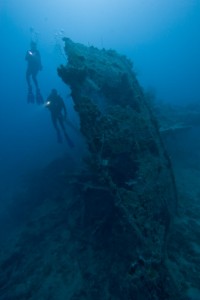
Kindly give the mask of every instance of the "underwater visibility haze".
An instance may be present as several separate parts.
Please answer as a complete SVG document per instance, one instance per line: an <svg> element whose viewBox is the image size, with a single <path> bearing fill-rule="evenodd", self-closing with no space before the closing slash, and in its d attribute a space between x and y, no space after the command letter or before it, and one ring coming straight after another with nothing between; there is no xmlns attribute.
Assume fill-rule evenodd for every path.
<svg viewBox="0 0 200 300"><path fill-rule="evenodd" d="M0 242L4 245L0 254L0 300L47 299L144 300L189 300L200 299L200 226L199 221L200 205L199 201L200 151L200 0L194 0L72 0L42 1L0 0L1 68L0 137ZM31 87L26 77L28 59L35 54L35 45L42 59L36 77L38 84L31 81ZM32 96L37 99L41 101L32 103ZM58 92L57 103L53 99ZM30 42L36 43L31 49Z"/></svg>
<svg viewBox="0 0 200 300"><path fill-rule="evenodd" d="M19 0L1 1L0 11L1 33L1 55L2 59L1 74L1 93L2 97L1 106L1 160L3 172L2 177L7 176L6 168L10 165L9 174L27 165L41 157L41 161L48 160L50 148L55 147L49 124L48 115L45 110L34 106L26 105L26 98L27 88L25 78L26 63L24 57L32 38L36 39L42 56L43 70L39 75L39 80L45 98L53 86L57 87L66 98L66 88L58 78L56 68L66 58L62 56L62 37L66 36L78 42L106 49L114 49L127 56L133 61L135 70L142 85L146 88L154 89L158 98L164 101L175 103L184 103L198 101L199 92L200 62L199 56L200 44L199 30L200 24L200 7L199 1L164 1L160 2L155 0L143 1L91 1L42 1L37 0L30 2Z"/></svg>

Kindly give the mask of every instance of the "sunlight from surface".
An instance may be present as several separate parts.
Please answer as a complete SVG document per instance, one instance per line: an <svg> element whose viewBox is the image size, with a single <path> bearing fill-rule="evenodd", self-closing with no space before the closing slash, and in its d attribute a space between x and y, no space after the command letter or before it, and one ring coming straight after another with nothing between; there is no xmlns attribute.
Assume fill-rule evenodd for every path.
<svg viewBox="0 0 200 300"><path fill-rule="evenodd" d="M161 1L155 0L150 0L146 1L142 0L95 0L75 0L71 1L61 0L56 1L52 0L44 1L37 0L33 1L19 0L8 0L7 7L12 14L17 26L21 27L24 31L31 26L39 30L43 38L48 38L48 34L51 34L61 28L65 31L66 35L70 36L81 41L96 44L100 43L103 38L107 43L111 44L112 40L121 40L126 43L131 40L137 43L152 38L163 30L168 28L175 22L184 16L195 5L197 1L181 0L165 0Z"/></svg>

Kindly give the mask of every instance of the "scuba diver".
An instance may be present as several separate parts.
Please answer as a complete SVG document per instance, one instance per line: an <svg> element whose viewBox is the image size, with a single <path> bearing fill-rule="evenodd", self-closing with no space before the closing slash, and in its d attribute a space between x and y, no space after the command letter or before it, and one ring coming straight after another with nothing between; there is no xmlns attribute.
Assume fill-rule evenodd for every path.
<svg viewBox="0 0 200 300"><path fill-rule="evenodd" d="M30 47L30 51L29 49L26 53L25 59L27 62L26 78L28 86L28 95L27 99L28 103L34 103L34 95L32 89L31 81L31 77L36 89L36 101L39 105L40 104L44 103L42 95L41 95L37 80L37 76L38 72L42 70L42 66L40 54L38 50L37 51L37 46L36 42L32 41L31 40Z"/></svg>
<svg viewBox="0 0 200 300"><path fill-rule="evenodd" d="M57 139L58 143L62 143L62 139L60 130L58 126L58 122L59 123L64 135L67 142L70 147L74 147L74 145L67 133L65 127L65 123L67 119L67 112L65 104L63 100L59 94L58 94L56 89L52 89L50 94L48 97L45 105L49 110L51 114L51 117L53 125L57 133Z"/></svg>

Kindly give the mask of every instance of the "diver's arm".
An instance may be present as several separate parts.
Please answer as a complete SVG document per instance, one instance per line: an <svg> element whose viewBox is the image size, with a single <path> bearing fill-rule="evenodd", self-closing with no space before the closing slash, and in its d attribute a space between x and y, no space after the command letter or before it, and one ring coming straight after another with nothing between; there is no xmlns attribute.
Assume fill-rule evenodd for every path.
<svg viewBox="0 0 200 300"><path fill-rule="evenodd" d="M31 57L30 51L27 51L25 56L25 60L29 61Z"/></svg>
<svg viewBox="0 0 200 300"><path fill-rule="evenodd" d="M50 96L48 96L45 103L45 107L49 109L50 111L52 108L52 100Z"/></svg>

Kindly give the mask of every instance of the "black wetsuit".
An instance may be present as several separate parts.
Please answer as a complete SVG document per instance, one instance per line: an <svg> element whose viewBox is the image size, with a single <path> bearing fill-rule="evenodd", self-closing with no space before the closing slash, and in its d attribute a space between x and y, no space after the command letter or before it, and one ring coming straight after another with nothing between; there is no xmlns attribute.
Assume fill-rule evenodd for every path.
<svg viewBox="0 0 200 300"><path fill-rule="evenodd" d="M37 50L31 50L27 51L25 58L27 62L26 78L28 85L29 90L33 90L32 89L30 78L32 77L32 79L35 85L37 91L38 90L39 90L37 79L37 77L36 79L38 73L42 68L41 60L39 51Z"/></svg>
<svg viewBox="0 0 200 300"><path fill-rule="evenodd" d="M65 122L67 116L67 112L66 107L62 98L56 93L51 93L49 97L47 98L46 107L50 110L51 114L51 117L53 125L56 130L57 134L57 138L59 143L62 142L61 134L59 128L58 124L60 124L60 128L61 127L65 137L70 147L73 147L73 144L66 131L64 122ZM63 111L64 113L64 114L62 113Z"/></svg>

